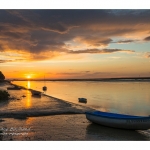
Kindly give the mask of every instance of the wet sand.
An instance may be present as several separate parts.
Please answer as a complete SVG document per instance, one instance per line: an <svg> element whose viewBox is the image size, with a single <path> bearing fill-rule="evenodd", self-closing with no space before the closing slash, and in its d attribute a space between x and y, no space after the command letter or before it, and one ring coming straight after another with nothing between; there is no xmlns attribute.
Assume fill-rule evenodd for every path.
<svg viewBox="0 0 150 150"><path fill-rule="evenodd" d="M0 136L1 140L6 141L14 140L15 141L141 141L150 140L150 131L146 133L149 135L144 134L143 131L123 130L106 127L95 124L90 123L85 117L85 115L81 114L78 114L74 115L55 115L51 116L35 117L30 117L27 119L22 119L24 120L9 118L5 118L3 122L0 123L3 128L3 135Z"/></svg>
<svg viewBox="0 0 150 150"><path fill-rule="evenodd" d="M15 98L6 102L0 104L0 140L7 141L13 140L14 141L143 141L150 140L150 130L137 131L116 129L102 126L89 122L86 118L84 112L92 109L65 101L60 99L55 98L50 96L44 95L41 98L37 97L33 97L28 90L22 89L23 90L9 91L9 93ZM0 86L0 89L6 89L10 84L4 84ZM26 97L21 97L24 95Z"/></svg>

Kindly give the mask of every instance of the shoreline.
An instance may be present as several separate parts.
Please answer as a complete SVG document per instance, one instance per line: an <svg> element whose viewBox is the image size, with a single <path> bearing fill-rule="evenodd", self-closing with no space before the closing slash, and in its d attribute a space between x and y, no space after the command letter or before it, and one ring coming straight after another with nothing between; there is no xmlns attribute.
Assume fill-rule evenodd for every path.
<svg viewBox="0 0 150 150"><path fill-rule="evenodd" d="M0 118L12 118L21 119L25 119L29 117L39 117L44 116L61 115L66 115L85 114L85 111L91 111L95 110L95 109L77 104L61 99L55 97L42 93L43 100L45 96L45 98L50 98L50 100L53 100L59 104L60 106L58 109L57 106L54 106L53 109L47 110L49 109L44 109L43 111L43 108L38 110L28 110L10 111L0 111ZM33 89L27 89L26 87L20 86L17 85L10 82L6 82L9 84L7 85L19 87L22 89L18 90L17 91L17 92L21 90L29 91ZM33 97L31 97L31 100L35 98ZM16 98L11 101L18 99ZM14 91L15 93L16 91L16 90ZM10 90L12 91L14 90Z"/></svg>

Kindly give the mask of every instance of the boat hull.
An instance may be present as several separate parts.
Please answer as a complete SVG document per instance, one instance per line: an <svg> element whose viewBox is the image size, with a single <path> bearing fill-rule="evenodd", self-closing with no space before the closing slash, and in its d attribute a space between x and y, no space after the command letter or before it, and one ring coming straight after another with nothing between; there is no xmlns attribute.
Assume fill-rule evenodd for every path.
<svg viewBox="0 0 150 150"><path fill-rule="evenodd" d="M87 99L85 98L78 98L78 101L81 103L87 103Z"/></svg>
<svg viewBox="0 0 150 150"><path fill-rule="evenodd" d="M7 87L7 90L21 90L21 88L19 87Z"/></svg>
<svg viewBox="0 0 150 150"><path fill-rule="evenodd" d="M91 113L86 113L86 118L90 121L94 123L95 123L106 126L116 128L126 129L139 130L145 130L150 129L150 117L146 117L132 118L119 118L109 117L103 116L93 115L92 113L90 114Z"/></svg>
<svg viewBox="0 0 150 150"><path fill-rule="evenodd" d="M30 90L32 94L32 96L37 96L41 97L42 93L42 92L34 90Z"/></svg>

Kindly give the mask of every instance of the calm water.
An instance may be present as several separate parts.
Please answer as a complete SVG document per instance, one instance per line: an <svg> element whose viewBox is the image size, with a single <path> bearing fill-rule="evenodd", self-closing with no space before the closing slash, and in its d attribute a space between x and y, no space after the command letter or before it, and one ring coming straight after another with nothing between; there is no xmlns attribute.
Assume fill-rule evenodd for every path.
<svg viewBox="0 0 150 150"><path fill-rule="evenodd" d="M81 97L87 98L87 102L86 104L79 103L82 105L83 105L94 108L98 110L113 112L120 113L138 115L150 115L150 82L118 82L101 82L93 81L95 82L89 81L85 82L85 81L78 82L64 81L46 81L46 85L48 89L47 88L46 94L49 95L71 102L80 104L78 103L78 98ZM44 86L44 82L42 81L15 81L12 83L23 86L27 88L31 88L37 90L42 91L42 87Z"/></svg>

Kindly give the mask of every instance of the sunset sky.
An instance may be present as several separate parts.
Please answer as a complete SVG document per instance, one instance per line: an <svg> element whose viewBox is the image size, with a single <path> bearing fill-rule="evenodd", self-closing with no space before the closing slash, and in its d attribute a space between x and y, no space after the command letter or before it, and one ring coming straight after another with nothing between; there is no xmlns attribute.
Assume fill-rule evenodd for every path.
<svg viewBox="0 0 150 150"><path fill-rule="evenodd" d="M43 9L10 10L0 9L0 69L7 79L23 79L28 78L37 79L41 79L45 76L47 79L86 78L100 78L123 77L150 77L150 10L146 9L141 10L139 9L129 10L121 9L120 10L114 9L62 9L63 10L55 9Z"/></svg>

